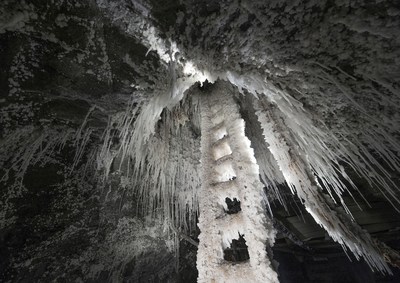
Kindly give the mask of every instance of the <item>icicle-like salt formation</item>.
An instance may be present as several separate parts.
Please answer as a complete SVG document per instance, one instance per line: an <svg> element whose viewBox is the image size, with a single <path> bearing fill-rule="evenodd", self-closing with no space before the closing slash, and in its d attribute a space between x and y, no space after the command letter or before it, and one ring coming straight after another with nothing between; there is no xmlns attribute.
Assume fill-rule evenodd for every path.
<svg viewBox="0 0 400 283"><path fill-rule="evenodd" d="M8 177L9 172L13 171L16 184L17 183L22 184L23 179L29 167L41 162L45 163L49 161L49 156L56 150L61 150L65 145L67 141L73 138L73 131L71 130L60 133L60 132L48 129L37 129L33 127L28 128L20 131L7 137L2 141L1 146L5 148L12 146L17 146L14 150L4 151L6 153L12 153L12 156L8 156L2 157L3 161L10 159L9 161L11 165L9 168L4 168L4 175L0 177L0 181L6 181Z"/></svg>
<svg viewBox="0 0 400 283"><path fill-rule="evenodd" d="M256 96L260 94L267 96L270 101L274 103L285 122L287 127L306 161L311 167L313 173L318 177L321 184L329 192L334 202L333 193L336 194L344 208L349 212L342 198L342 193L348 190L343 178L356 189L355 185L340 163L345 163L372 185L376 186L393 206L396 210L400 201L396 194L396 185L390 180L390 175L370 153L371 149L376 151L387 159L389 164L398 170L397 166L400 161L400 157L393 154L392 150L400 151L400 146L392 142L392 148L386 146L387 142L392 140L388 134L384 135L378 128L363 135L378 138L367 145L353 142L343 135L337 136L319 121L320 125L316 126L316 124L305 111L300 103L285 92L276 88L257 75L251 75L241 76L231 71L222 76L238 87L240 91L246 90ZM380 134L375 133L379 130Z"/></svg>
<svg viewBox="0 0 400 283"><path fill-rule="evenodd" d="M183 98L186 91L198 81L203 82L207 79L212 83L217 77L229 81L243 91L244 89L256 96L261 94L277 105L277 110L285 121L286 130L290 132L290 141L297 147L298 157L308 169L307 176L314 185L318 183L328 191L334 201L333 194L337 195L346 212L349 213L341 194L347 190L347 182L355 187L341 164L345 163L371 184L377 186L390 202L399 202L389 174L369 152L371 148L381 155L394 170L399 170L399 157L391 155L388 144L397 150L399 147L383 130L375 129L365 134L363 141L370 141L367 146L325 129L320 120L317 127L299 103L284 91L276 89L265 81L263 77L253 74L239 75L230 71L212 74L198 70L192 62L184 58L176 59L182 55L174 42L164 40L158 36L158 32L149 22L139 15L138 17L125 17L128 21L128 31L138 37L151 50L155 50L160 60L170 73L169 83L162 82L154 89L158 89L149 101L130 107L125 114L112 117L104 136L104 144L98 156L98 167L103 169L106 177L113 166L127 170L143 204L142 211L154 213L154 210L162 208L162 213L171 219L178 219L180 224L185 213L196 211L196 193L193 189L198 187L199 181L197 164L193 162L196 156L196 142L190 137L192 133L185 127L177 126L174 121L179 120L174 114L194 112L186 108L182 113L174 108ZM285 204L276 185L282 178L280 173L273 169L271 157L262 152L257 155L263 181L272 189L275 197ZM119 144L112 143L113 137L112 130L118 130ZM116 13L127 13L123 10L115 6L112 10ZM180 191L182 183L189 183L184 192ZM161 129L154 130L158 122ZM387 139L385 143L379 143L383 138ZM189 146L182 149L182 143ZM363 251L355 254L366 255ZM335 83L331 77L327 76L330 81ZM351 102L356 102L348 95ZM162 122L158 121L163 114Z"/></svg>
<svg viewBox="0 0 400 283"><path fill-rule="evenodd" d="M274 200L277 200L287 209L285 198L281 193L278 185L285 183L285 180L274 158L268 149L268 146L265 142L261 127L259 123L253 107L253 97L249 96L244 96L244 104L241 110L246 112L247 120L245 117L246 127L246 134L251 141L254 152L260 171L260 177L267 190L267 204ZM270 212L272 216L272 212L270 208Z"/></svg>
<svg viewBox="0 0 400 283"><path fill-rule="evenodd" d="M202 185L199 200L200 216L198 224L201 232L197 260L197 266L199 273L198 282L278 282L277 275L272 268L266 252L266 244L272 246L275 236L275 232L271 221L265 217L262 202L263 194L262 185L259 179L259 169L254 157L254 153L244 132L244 122L240 115L232 94L228 92L225 84L217 81L210 94L202 96L201 113L201 120L202 136L201 145L202 159ZM233 239L238 238L238 233L244 236L248 247L249 261L233 264L224 260L224 250L231 245ZM227 214L224 201L227 197L232 199L237 198L241 203L241 211L235 214Z"/></svg>
<svg viewBox="0 0 400 283"><path fill-rule="evenodd" d="M346 214L334 209L333 207L323 195L322 189L318 188L310 169L296 149L296 144L285 130L287 128L275 113L275 105L268 103L262 103L262 100L255 100L255 108L264 134L265 140L269 145L269 149L275 158L288 184L290 185L292 192L297 194L305 206L307 211L311 214L318 224L322 226L334 240L342 245L344 249L349 248L358 260L362 256L371 268L391 274L391 271L384 260L382 255L368 233L364 230Z"/></svg>
<svg viewBox="0 0 400 283"><path fill-rule="evenodd" d="M147 102L132 105L123 113L117 114L110 118L109 125L103 134L103 145L98 155L98 168L104 170L105 177L112 171L112 167L116 170L120 170L130 181L130 189L136 191L139 205L138 210L146 215L161 216L172 221L171 226L189 229L194 223L198 205L196 192L200 183L199 169L200 149L200 142L198 138L194 138L194 134L192 129L198 108L195 96L188 97L169 110L165 107L171 103L168 93ZM118 143L112 142L117 137ZM193 121L189 120L193 117Z"/></svg>
<svg viewBox="0 0 400 283"><path fill-rule="evenodd" d="M0 213L0 230L15 222L16 218L9 215L15 215L17 208L13 200L17 197L23 197L27 191L24 180L26 174L36 165L39 167L49 164L55 164L60 165L60 161L55 157L64 147L66 143L74 139L74 131L70 129L55 130L47 128L25 127L9 135L0 141L0 145L2 149L0 156L0 185L8 188L3 193L0 203L1 210Z"/></svg>
<svg viewBox="0 0 400 283"><path fill-rule="evenodd" d="M179 105L188 89L197 83L201 84L207 80L212 83L215 79L207 72L198 70L192 62L183 58L176 60L181 54L174 42L166 41L158 36L158 31L140 16L131 22L128 29L142 40L151 50L155 50L170 76L160 80L152 97L147 101L129 106L125 113L115 115L110 118L109 124L104 134L104 141L97 160L97 169L103 169L105 179L111 171L111 167L117 165L121 171L124 167L129 178L140 199L142 212L151 214L160 213L169 219L173 219L173 225L179 225L189 226L185 217L191 218L197 211L196 188L200 183L198 171L198 163L199 141L193 138L193 133L186 123L189 115L196 112L195 100L191 101L190 109L187 105ZM111 142L116 136L119 140L118 144ZM116 8L115 12L123 12ZM118 131L117 135L110 133ZM160 128L156 129L157 124Z"/></svg>

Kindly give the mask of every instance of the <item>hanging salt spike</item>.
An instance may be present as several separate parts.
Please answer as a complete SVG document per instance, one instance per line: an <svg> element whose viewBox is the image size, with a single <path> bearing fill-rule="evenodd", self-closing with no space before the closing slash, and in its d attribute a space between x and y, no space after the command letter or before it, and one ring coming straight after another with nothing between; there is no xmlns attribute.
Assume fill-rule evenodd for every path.
<svg viewBox="0 0 400 283"><path fill-rule="evenodd" d="M199 236L199 246L197 258L197 266L199 273L198 282L278 282L277 275L272 268L266 250L266 245L272 246L275 236L275 232L271 220L266 217L262 206L263 192L263 186L259 179L259 170L249 141L244 132L244 122L239 113L237 104L225 83L218 81L212 88L211 93L202 95L201 112L201 121L202 137L201 144L202 186L199 195L199 207L200 211L199 226L201 232ZM239 246L242 250L235 251ZM247 248L246 254L242 251Z"/></svg>
<svg viewBox="0 0 400 283"><path fill-rule="evenodd" d="M154 104L160 101L155 99L144 103L133 103L127 107L126 111L112 116L103 135L103 145L98 154L98 168L104 171L104 181L110 173L116 170L127 178L127 186L134 191L137 196L137 211L144 215L164 218L171 227L183 228L186 233L194 227L198 206L196 193L200 183L199 169L200 149L200 138L194 138L188 121L188 116L196 115L196 103L192 95L183 100L170 110L164 109L162 105ZM155 116L147 111L156 111L160 117ZM118 142L113 142L116 136Z"/></svg>
<svg viewBox="0 0 400 283"><path fill-rule="evenodd" d="M260 123L262 127L266 143L269 144L269 149L275 158L287 182L291 188L292 192L297 194L305 206L307 211L312 215L316 222L326 230L333 240L339 243L344 249L349 248L358 260L362 256L372 269L377 270L391 274L391 271L381 254L379 249L371 238L371 236L364 230L345 213L338 209L335 209L333 204L324 195L321 189L312 177L311 171L296 150L294 142L292 142L289 134L282 129L287 129L281 120L274 116L274 105L265 102L261 100L254 100L254 107Z"/></svg>

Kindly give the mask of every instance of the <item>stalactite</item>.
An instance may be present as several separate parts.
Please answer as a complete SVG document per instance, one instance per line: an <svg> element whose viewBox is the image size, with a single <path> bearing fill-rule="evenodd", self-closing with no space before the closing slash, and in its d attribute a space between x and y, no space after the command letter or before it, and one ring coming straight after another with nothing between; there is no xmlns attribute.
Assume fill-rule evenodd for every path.
<svg viewBox="0 0 400 283"><path fill-rule="evenodd" d="M325 125L323 120L313 116L305 110L301 102L292 97L285 91L279 89L258 75L254 74L240 75L234 72L227 72L223 77L237 87L243 94L245 90L257 97L264 96L276 106L276 111L279 115L279 119L284 119L286 124L285 130L289 132L304 158L311 168L313 173L319 178L318 182L327 190L335 202L334 194L349 213L341 194L348 190L349 185L357 191L359 190L342 165L345 164L372 185L376 186L397 211L400 200L398 196L398 186L394 184L387 169L380 164L376 157L369 153L375 151L384 156L388 156L389 164L393 165L400 163L400 158L396 152L400 150L399 145L392 142L394 138L388 133L383 134L385 129L374 129L362 134L370 137L371 143L367 144L359 142L355 134L343 125L343 129L337 134ZM391 142L391 146L387 146L387 142Z"/></svg>
<svg viewBox="0 0 400 283"><path fill-rule="evenodd" d="M265 142L261 127L259 123L253 107L253 97L249 95L240 98L242 102L241 111L245 113L244 118L246 125L245 131L252 144L252 148L254 149L254 154L260 169L260 176L261 180L266 187L268 207L270 207L270 202L277 200L287 211L287 205L285 197L281 192L279 186L285 183L285 180L274 158L268 149L268 146ZM273 212L270 210L271 216Z"/></svg>
<svg viewBox="0 0 400 283"><path fill-rule="evenodd" d="M159 216L169 219L174 227L183 227L186 232L193 228L198 207L196 191L200 184L199 169L199 152L200 142L198 138L194 138L191 126L196 121L190 121L190 117L196 117L197 106L196 95L188 96L170 110L166 109L164 104L158 104L159 100L153 100L137 104L132 104L125 112L114 115L110 118L108 126L103 135L103 144L98 154L98 168L103 170L105 179L112 171L112 165L129 179L129 188L136 193L139 201L138 212L144 215ZM119 142L112 142L115 138Z"/></svg>
<svg viewBox="0 0 400 283"><path fill-rule="evenodd" d="M369 234L364 230L347 214L337 209L335 209L333 203L324 196L322 190L318 185L311 173L311 168L306 164L301 155L296 149L296 145L287 132L285 131L286 127L278 118L274 113L275 106L270 103L266 103L261 100L255 100L254 105L258 117L263 130L265 140L269 145L269 149L274 156L288 184L290 185L292 192L297 194L304 204L306 209L313 217L318 224L322 226L335 241L342 245L344 249L349 248L358 260L362 256L371 268L391 274L391 271L384 260L382 255Z"/></svg>

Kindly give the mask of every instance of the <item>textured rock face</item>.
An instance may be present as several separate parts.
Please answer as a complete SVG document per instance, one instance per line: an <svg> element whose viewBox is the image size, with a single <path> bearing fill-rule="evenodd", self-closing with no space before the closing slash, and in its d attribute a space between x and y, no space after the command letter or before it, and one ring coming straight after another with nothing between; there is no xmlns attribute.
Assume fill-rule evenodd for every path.
<svg viewBox="0 0 400 283"><path fill-rule="evenodd" d="M124 109L138 83L145 88L151 87L160 67L153 53L145 56L147 49L140 41L111 23L112 19L105 17L94 2L49 1L45 2L6 1L1 4L0 45L1 60L0 93L1 177L0 264L0 282L47 282L51 281L64 282L82 281L87 282L127 281L132 282L144 281L165 282L176 280L173 245L168 242L170 237L163 232L162 223L137 216L135 199L131 192L118 182L110 180L106 186L99 185L92 167L84 167L90 157L89 151L98 141L100 129L106 125L108 111ZM91 136L83 139L84 152L78 153L72 141L85 116L93 105L97 105L88 123L94 130ZM78 163L73 161L76 154L82 157Z"/></svg>
<svg viewBox="0 0 400 283"><path fill-rule="evenodd" d="M192 78L188 62L211 77L225 79L242 87L245 94L260 91L253 86L266 81L278 91L284 93L294 108L302 109L308 118L307 122L329 133L349 148L362 148L364 157L353 156L354 160L388 174L385 178L391 187L399 181L400 74L400 8L396 1L238 1L157 1L153 0L29 1L4 0L0 6L0 282L73 282L195 282L197 277L195 266L196 248L183 238L196 238L199 232L188 223L172 227L158 213L166 208L159 191L151 192L155 199L150 218L143 204L146 197L138 187L155 187L146 180L133 184L127 177L128 164L117 161L122 156L107 156L98 161L104 140L109 140L108 149L118 148L121 140L118 115L145 103L161 93L172 93ZM184 98L180 109L163 111L157 124L154 139L162 145L171 133L164 130L169 118L181 132L168 140L177 150L168 152L171 164L184 160L197 168L198 152L190 151L199 144L201 133L195 111L188 111L189 106L195 109L196 101ZM281 265L278 272L288 274L288 266L302 266L303 270L293 269L296 274L306 282L331 276L304 250L295 259L280 255ZM369 201L383 200L378 187L357 176L343 159L342 164ZM288 241L304 247L303 242L295 237L296 229L286 222L288 228L278 229L281 242ZM194 184L176 180L178 190L185 187L187 196L199 181L191 176ZM351 272L342 267L340 282L354 282ZM267 147L254 148L258 162ZM181 217L195 222L196 215L185 211ZM109 164L108 178L104 179L102 163ZM246 102L237 94L243 113L247 111ZM283 282L296 282L290 275L280 276ZM251 114L244 114L249 126L255 118ZM168 191L170 200L177 200L176 191ZM253 133L252 146L259 144L257 134ZM276 176L275 182L282 187L283 176ZM333 262L347 264L340 255ZM396 231L395 224L381 229ZM272 207L278 218L282 210ZM173 145L182 139L186 140L184 145ZM320 271L320 278L312 271L316 269ZM374 276L369 273L367 280L373 281ZM398 220L390 211L389 217ZM293 121L298 116L287 116ZM176 267L177 257L181 264ZM190 208L197 206L188 202ZM271 192L272 204L275 198Z"/></svg>
<svg viewBox="0 0 400 283"><path fill-rule="evenodd" d="M384 126L392 133L398 135L399 119L395 105L398 105L399 71L399 39L396 29L400 25L398 5L388 1L235 1L221 1L218 8L212 9L210 4L187 5L187 11L179 20L182 28L174 35L189 54L188 57L198 59L199 64L204 64L207 68L228 69L242 73L263 74L267 79L288 92L299 101L317 120L322 119L334 131L343 131L343 127L359 135L364 134L358 124L362 121L370 120L366 126L374 127L378 121L385 121ZM378 119L373 121L368 116L356 114L360 110ZM204 13L205 8L212 10Z"/></svg>

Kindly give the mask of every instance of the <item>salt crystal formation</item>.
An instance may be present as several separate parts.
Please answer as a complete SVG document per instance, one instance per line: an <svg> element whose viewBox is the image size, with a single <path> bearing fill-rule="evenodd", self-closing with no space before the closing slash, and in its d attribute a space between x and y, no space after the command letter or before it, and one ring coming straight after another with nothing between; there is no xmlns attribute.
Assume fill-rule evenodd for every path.
<svg viewBox="0 0 400 283"><path fill-rule="evenodd" d="M39 189L44 195L56 192L63 196L52 209L68 206L72 215L83 215L76 221L55 213L66 222L47 237L53 246L58 246L58 239L68 239L78 233L91 234L90 249L65 260L65 268L48 262L50 278L39 278L38 282L64 280L57 271L79 266L92 270L89 280L96 281L102 269L108 269L114 281L119 281L124 265L141 255L133 250L135 246L146 242L145 250L152 250L146 234L153 239L164 238L169 250L179 251L179 237L194 231L199 215L200 239L198 260L199 282L276 282L278 278L264 249L274 244L273 211L271 203L287 206L282 187L288 186L293 197L298 197L309 213L345 251L365 260L373 270L391 274L384 255L396 254L357 224L345 202L346 197L358 198L369 190L380 195L399 211L398 175L400 171L400 112L399 49L400 11L396 1L296 1L270 0L172 1L168 7L146 0L51 1L47 3L4 0L0 8L0 47L2 64L0 96L0 184L5 188L0 195L0 228L18 233L23 221L32 229L33 248L20 245L21 255L9 256L15 272L25 266L26 275L34 273L53 250L29 222L30 212L18 219L18 211L32 195L42 198L35 190L36 182L27 183L27 177L36 171L54 169L50 185ZM88 226L95 218L85 211L87 203L96 202L106 221L114 219L115 234L105 231L107 241L98 246L98 231ZM235 266L224 259L224 251L243 237L246 241L249 260ZM45 214L32 221L44 230L49 230ZM105 213L106 204L110 199L121 204L109 214ZM131 218L114 217L115 211L129 211ZM102 249L106 256L98 258L94 251ZM358 179L365 180L365 187L357 187ZM107 249L108 243L118 251L118 255ZM31 257L40 252L41 259L32 261ZM133 241L128 233L138 233L137 239ZM29 274L30 261L36 264ZM100 262L97 267L89 266L94 261Z"/></svg>
<svg viewBox="0 0 400 283"><path fill-rule="evenodd" d="M259 169L254 156L254 152L250 147L250 142L244 134L244 122L238 111L238 107L226 83L218 82L211 92L201 96L201 120L202 136L201 147L202 185L199 194L199 205L200 209L199 227L201 232L197 260L197 266L199 273L198 282L278 282L277 275L273 269L266 253L266 244L270 246L274 243L275 233L271 220L266 218L262 204L263 196L263 186L259 178ZM232 240L237 238L239 234L244 236L248 247L249 261L242 263L231 263L224 260L223 250L231 246ZM226 214L227 208L226 198L240 200L241 211L234 214Z"/></svg>

